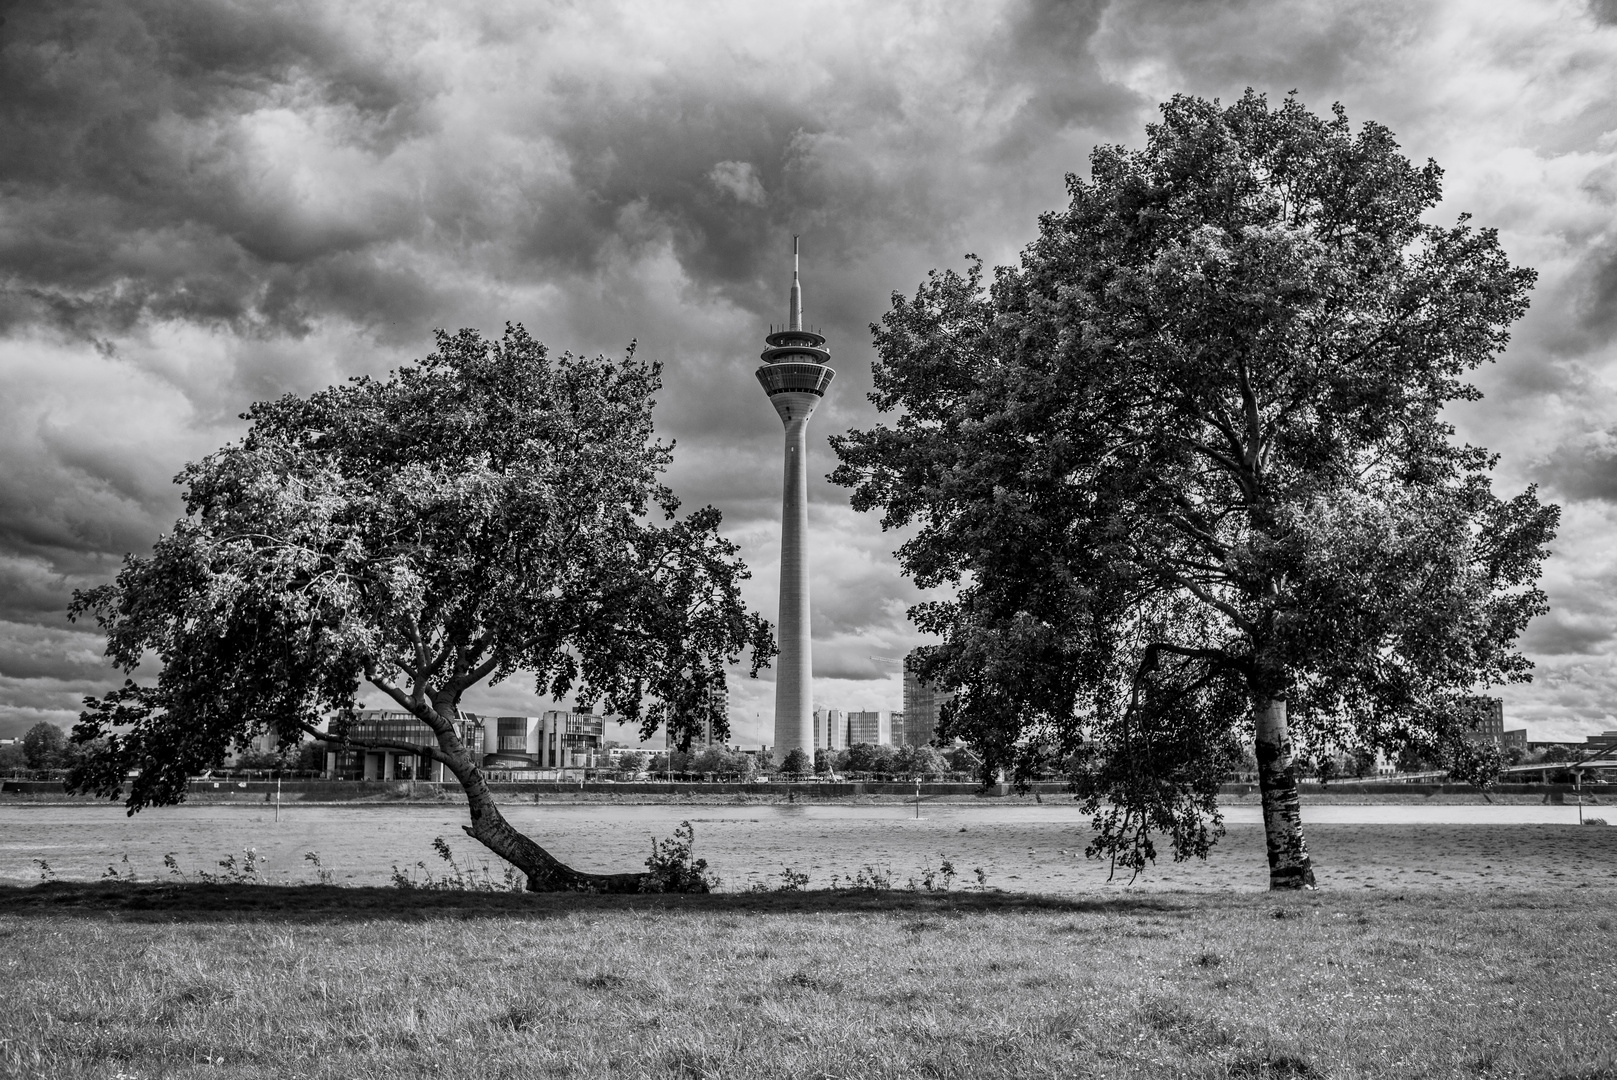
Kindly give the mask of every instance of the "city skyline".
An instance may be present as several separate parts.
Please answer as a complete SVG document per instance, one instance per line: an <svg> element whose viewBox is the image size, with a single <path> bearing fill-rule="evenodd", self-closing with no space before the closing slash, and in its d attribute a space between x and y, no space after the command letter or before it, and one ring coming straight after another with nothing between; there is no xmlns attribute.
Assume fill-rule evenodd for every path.
<svg viewBox="0 0 1617 1080"><path fill-rule="evenodd" d="M774 621L780 578L779 432L750 377L759 329L779 320L782 251L794 233L809 243L816 328L837 343L837 391L819 408L808 445L806 528L814 538L813 701L841 709L900 709L901 676L871 656L902 655L921 641L903 612L924 596L896 570L895 537L828 483L830 434L873 425L868 325L933 269L1012 262L1098 143L1140 146L1158 104L1177 91L1232 101L1247 87L1389 126L1408 157L1445 168L1444 222L1467 211L1540 279L1505 355L1473 376L1485 399L1451 410L1460 437L1501 454L1495 486L1510 494L1533 482L1566 510L1543 580L1553 608L1523 639L1538 681L1500 690L1508 722L1543 740L1617 728L1617 226L1617 7L1609 0L1519 5L1336 3L1004 2L947 11L863 4L810 4L784 13L731 2L695 9L634 3L464 11L399 3L324 6L62 2L7 11L0 75L7 227L0 242L0 662L0 738L43 720L70 725L83 697L117 684L94 628L65 620L70 592L108 582L125 552L142 552L179 517L178 470L239 436L249 403L387 371L425 354L433 327L498 329L518 320L555 351L618 354L631 343L665 366L657 430L678 443L669 482L690 508L713 502L753 570L747 603ZM770 743L776 671L731 673L732 742ZM469 696L469 711L524 715L550 707L520 677ZM813 40L781 79L780 41Z"/></svg>

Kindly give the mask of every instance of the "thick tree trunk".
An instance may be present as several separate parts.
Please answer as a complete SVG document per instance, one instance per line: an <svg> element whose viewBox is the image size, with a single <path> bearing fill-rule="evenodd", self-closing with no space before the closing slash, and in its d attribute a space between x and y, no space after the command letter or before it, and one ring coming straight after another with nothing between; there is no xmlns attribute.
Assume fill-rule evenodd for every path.
<svg viewBox="0 0 1617 1080"><path fill-rule="evenodd" d="M567 866L510 824L499 811L480 767L474 762L451 721L434 725L447 765L467 794L472 825L463 827L465 832L526 875L528 890L538 892L566 891L608 893L639 893L659 890L661 883L650 873L596 874L583 872ZM437 714L441 721L449 721L453 715L453 706L440 706Z"/></svg>
<svg viewBox="0 0 1617 1080"><path fill-rule="evenodd" d="M1256 719L1256 753L1272 890L1313 889L1315 881L1301 826L1300 803L1295 776L1292 771L1293 752L1287 716L1287 704L1285 698L1274 698L1258 708Z"/></svg>
<svg viewBox="0 0 1617 1080"><path fill-rule="evenodd" d="M536 892L569 891L615 893L636 893L656 890L654 879L648 873L592 874L569 867L508 823L496 806L480 768L473 766L471 778L459 777L467 794L472 825L463 827L466 832L527 876L527 889Z"/></svg>

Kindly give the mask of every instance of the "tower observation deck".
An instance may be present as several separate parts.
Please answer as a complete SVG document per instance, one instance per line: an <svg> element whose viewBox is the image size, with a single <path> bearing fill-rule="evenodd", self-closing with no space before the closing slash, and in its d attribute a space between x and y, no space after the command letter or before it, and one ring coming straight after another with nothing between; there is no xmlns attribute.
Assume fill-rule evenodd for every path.
<svg viewBox="0 0 1617 1080"><path fill-rule="evenodd" d="M823 336L803 328L801 287L798 266L798 238L793 237L794 266L787 327L769 334L756 376L785 427L778 659L774 744L780 759L796 747L813 754L812 677L809 565L806 543L807 473L806 424L835 377Z"/></svg>

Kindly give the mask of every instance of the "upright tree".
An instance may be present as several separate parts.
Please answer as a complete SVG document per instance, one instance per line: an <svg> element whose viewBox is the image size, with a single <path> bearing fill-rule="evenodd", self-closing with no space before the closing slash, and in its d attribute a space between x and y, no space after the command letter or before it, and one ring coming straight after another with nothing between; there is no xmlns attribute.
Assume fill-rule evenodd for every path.
<svg viewBox="0 0 1617 1080"><path fill-rule="evenodd" d="M1068 762L1097 827L1090 852L1138 870L1156 856L1152 835L1169 834L1175 856L1204 855L1222 830L1214 797L1242 742L1255 739L1273 888L1313 885L1291 765L1294 745L1445 751L1461 773L1487 770L1464 738L1475 690L1530 678L1514 640L1545 601L1535 582L1558 516L1529 490L1505 500L1492 493L1488 452L1456 441L1443 407L1480 396L1464 376L1506 346L1508 326L1524 313L1534 272L1510 265L1492 230L1427 223L1440 197L1440 168L1408 162L1385 127L1314 115L1291 96L1276 109L1251 91L1232 105L1176 96L1139 150L1098 147L1088 180L1069 175L1070 206L1041 218L1039 237L986 285L979 267L930 275L912 300L899 295L877 327L874 402L897 422L832 439L841 461L832 479L851 488L857 509L882 508L884 527L919 526L897 554L921 586L956 585L955 598L921 605L911 615L944 643L921 651L918 675L959 695L944 711L943 736L964 736L985 758L985 776L1003 767L1026 779L1054 758Z"/></svg>
<svg viewBox="0 0 1617 1080"><path fill-rule="evenodd" d="M56 725L40 720L23 735L22 746L29 768L42 769L59 767L63 761L66 739L62 729Z"/></svg>
<svg viewBox="0 0 1617 1080"><path fill-rule="evenodd" d="M525 874L531 889L637 890L645 874L587 875L563 864L505 820L454 723L464 693L481 682L532 677L536 692L600 702L649 736L661 725L685 737L709 724L722 736L728 719L711 705L729 664L750 648L754 673L774 653L770 629L738 597L746 571L710 506L680 518L677 501L660 479L672 451L653 438L651 410L660 368L634 359L554 357L518 325L493 342L470 330L438 335L435 353L388 376L251 406L245 438L182 470L186 514L146 557L128 557L115 583L74 595L73 616L94 616L106 632L108 656L127 673L153 662L156 675L87 702L74 740L107 740L72 776L77 788L117 797L126 784L129 811L184 799L187 776L218 762L228 748L268 729L287 747L306 735L424 755L447 766L469 796L470 834ZM353 738L349 727L366 686L428 726L435 741L424 745ZM316 727L322 713L336 717L328 732Z"/></svg>
<svg viewBox="0 0 1617 1080"><path fill-rule="evenodd" d="M800 776L811 771L813 763L802 748L794 748L785 755L780 771L784 774L792 776Z"/></svg>

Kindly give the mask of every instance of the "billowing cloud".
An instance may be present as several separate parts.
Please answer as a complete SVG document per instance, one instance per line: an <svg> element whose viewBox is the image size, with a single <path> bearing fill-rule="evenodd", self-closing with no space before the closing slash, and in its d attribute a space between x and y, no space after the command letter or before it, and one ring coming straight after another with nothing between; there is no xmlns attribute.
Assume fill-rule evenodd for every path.
<svg viewBox="0 0 1617 1080"><path fill-rule="evenodd" d="M1617 504L1617 428L1578 436L1568 437L1555 448L1543 465L1536 470L1537 474L1550 489L1567 499L1594 500Z"/></svg>
<svg viewBox="0 0 1617 1080"><path fill-rule="evenodd" d="M918 641L902 612L919 598L890 557L897 542L822 479L833 465L825 435L871 423L868 325L934 266L1013 259L1097 141L1138 143L1158 101L1177 91L1232 99L1249 86L1390 125L1412 158L1436 157L1447 170L1442 220L1469 209L1541 276L1532 311L1502 361L1477 376L1488 398L1454 412L1463 435L1502 452L1501 489L1538 481L1570 508L1546 581L1557 611L1528 637L1544 679L1510 691L1512 717L1556 734L1596 728L1610 717L1603 625L1617 587L1599 552L1615 523L1609 433L1617 428L1617 254L1610 217L1617 200L1617 27L1610 0L1483 8L1456 0L1421 5L1313 0L1009 0L945 8L824 0L787 9L744 3L444 6L408 0L329 4L298 0L70 0L5 6L0 46L0 372L0 724L71 716L78 694L96 687L93 634L62 619L70 591L106 579L125 552L143 550L176 516L178 467L233 438L250 401L378 372L422 354L434 328L522 323L557 350L620 352L631 341L665 365L658 424L679 446L671 481L688 502L717 504L755 570L748 599L774 614L781 429L751 376L766 327L784 320L791 234L802 234L807 318L829 336L838 380L815 419L811 497L815 553L817 696L827 705L897 707L899 682L885 661ZM768 677L736 684L732 708L740 738L763 738L774 689ZM481 692L480 708L520 712L532 689L514 682Z"/></svg>
<svg viewBox="0 0 1617 1080"><path fill-rule="evenodd" d="M764 193L764 185L758 180L758 170L754 169L750 161L722 161L708 170L707 179L719 190L727 193L738 202L745 203L750 206L762 206L768 197Z"/></svg>

